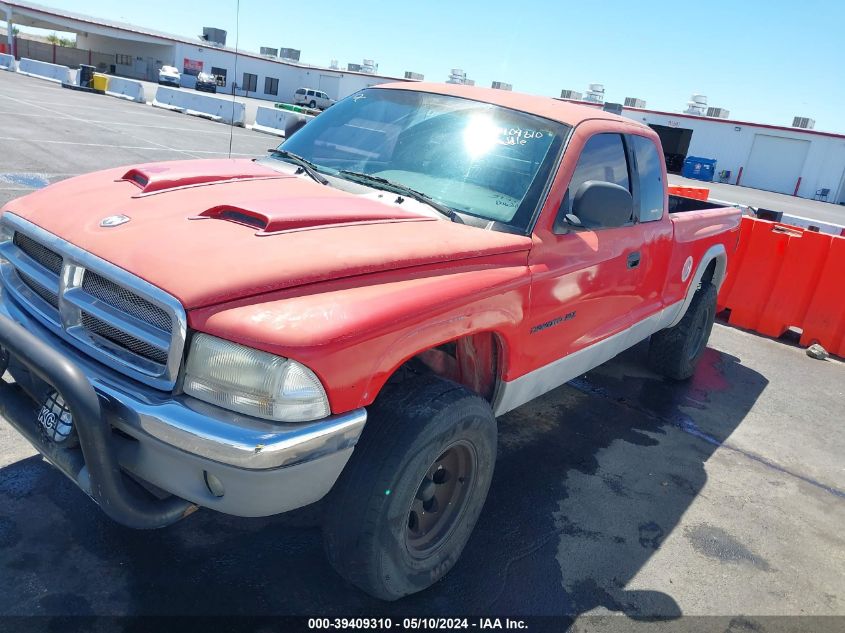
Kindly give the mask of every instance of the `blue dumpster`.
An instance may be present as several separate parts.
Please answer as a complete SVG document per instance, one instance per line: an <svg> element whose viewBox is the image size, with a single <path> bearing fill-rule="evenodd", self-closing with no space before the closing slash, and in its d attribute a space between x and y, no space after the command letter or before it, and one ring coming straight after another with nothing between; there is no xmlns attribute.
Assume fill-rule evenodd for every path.
<svg viewBox="0 0 845 633"><path fill-rule="evenodd" d="M690 156L685 159L682 170L682 176L687 178L711 182L713 181L717 161L714 159L703 158Z"/></svg>

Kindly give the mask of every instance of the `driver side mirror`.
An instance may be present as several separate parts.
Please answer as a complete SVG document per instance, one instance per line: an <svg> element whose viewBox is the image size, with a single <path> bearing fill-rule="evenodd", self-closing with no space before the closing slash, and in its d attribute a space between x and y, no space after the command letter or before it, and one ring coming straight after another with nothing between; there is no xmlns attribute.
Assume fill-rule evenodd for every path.
<svg viewBox="0 0 845 633"><path fill-rule="evenodd" d="M625 188L609 182L590 180L581 184L573 196L572 215L576 216L582 226L589 229L611 228L620 227L631 222L633 213L633 201L631 193Z"/></svg>

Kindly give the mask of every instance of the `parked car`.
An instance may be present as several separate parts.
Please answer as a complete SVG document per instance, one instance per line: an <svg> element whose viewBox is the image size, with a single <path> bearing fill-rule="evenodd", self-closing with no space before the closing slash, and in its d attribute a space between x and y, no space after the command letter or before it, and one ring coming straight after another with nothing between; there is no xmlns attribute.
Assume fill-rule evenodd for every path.
<svg viewBox="0 0 845 633"><path fill-rule="evenodd" d="M299 105L303 105L315 109L325 110L336 102L332 99L324 92L308 88L298 88L294 94L294 104Z"/></svg>
<svg viewBox="0 0 845 633"><path fill-rule="evenodd" d="M162 66L158 74L158 83L162 85L168 85L177 87L181 87L181 74L174 66Z"/></svg>
<svg viewBox="0 0 845 633"><path fill-rule="evenodd" d="M217 85L216 78L212 75L200 72L197 76L195 87L196 90L214 93L217 93Z"/></svg>
<svg viewBox="0 0 845 633"><path fill-rule="evenodd" d="M133 528L162 528L202 507L244 517L273 515L324 500L323 531L329 560L341 575L371 595L390 601L430 586L455 565L482 510L496 463L497 417L567 382L650 336L649 365L672 380L689 379L705 349L715 316L716 296L739 236L740 211L696 201L667 208L666 173L658 135L644 124L594 109L547 98L445 84L397 83L363 90L310 122L267 156L256 160L194 160L126 166L65 180L8 203L0 215L0 358L18 387L1 391L8 422L117 521Z"/></svg>

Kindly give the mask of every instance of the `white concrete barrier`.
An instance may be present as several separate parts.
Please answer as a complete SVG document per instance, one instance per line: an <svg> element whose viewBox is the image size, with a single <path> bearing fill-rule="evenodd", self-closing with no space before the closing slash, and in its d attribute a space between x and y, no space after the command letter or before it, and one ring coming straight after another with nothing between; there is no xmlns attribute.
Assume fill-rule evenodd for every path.
<svg viewBox="0 0 845 633"><path fill-rule="evenodd" d="M16 71L16 65L15 60L13 56L9 54L0 54L0 70Z"/></svg>
<svg viewBox="0 0 845 633"><path fill-rule="evenodd" d="M177 111L192 115L239 126L244 128L245 122L245 105L241 102L233 102L231 98L218 97L172 88L159 86L152 104L153 106Z"/></svg>
<svg viewBox="0 0 845 633"><path fill-rule="evenodd" d="M20 58L17 73L60 83L72 83L71 70L65 66L24 58Z"/></svg>
<svg viewBox="0 0 845 633"><path fill-rule="evenodd" d="M279 136L285 136L285 130L288 125L299 119L303 119L307 122L315 117L272 107L257 106L255 122L250 128L254 130Z"/></svg>
<svg viewBox="0 0 845 633"><path fill-rule="evenodd" d="M141 103L145 103L145 99L143 86L140 82L112 76L109 76L106 94L112 96Z"/></svg>

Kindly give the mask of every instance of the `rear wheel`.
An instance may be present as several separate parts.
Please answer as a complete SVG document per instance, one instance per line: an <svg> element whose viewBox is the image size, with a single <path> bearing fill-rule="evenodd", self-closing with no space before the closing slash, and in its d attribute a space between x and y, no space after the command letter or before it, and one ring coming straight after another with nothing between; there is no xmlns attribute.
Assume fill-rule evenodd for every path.
<svg viewBox="0 0 845 633"><path fill-rule="evenodd" d="M461 386L435 376L424 376L390 388L372 405L363 435L341 477L328 499L324 530L326 550L332 565L344 578L375 597L390 601L424 589L443 577L457 561L480 514L491 481L496 455L496 422L488 402Z"/></svg>
<svg viewBox="0 0 845 633"><path fill-rule="evenodd" d="M316 101L313 100L309 102L309 108L314 109L316 108Z"/></svg>
<svg viewBox="0 0 845 633"><path fill-rule="evenodd" d="M685 380L692 376L699 361L705 350L715 319L717 292L712 283L707 282L697 290L684 316L678 324L653 335L650 342L648 359L650 368L654 371L675 380Z"/></svg>

